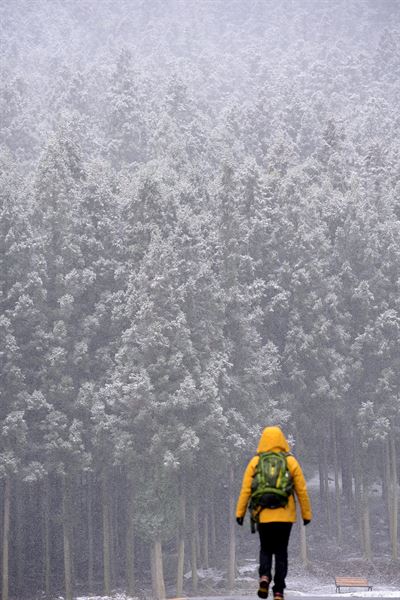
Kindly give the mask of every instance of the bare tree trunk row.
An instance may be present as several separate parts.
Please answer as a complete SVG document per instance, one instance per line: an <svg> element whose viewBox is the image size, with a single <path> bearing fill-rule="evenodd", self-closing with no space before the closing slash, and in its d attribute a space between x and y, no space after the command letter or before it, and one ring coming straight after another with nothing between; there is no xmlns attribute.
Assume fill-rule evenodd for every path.
<svg viewBox="0 0 400 600"><path fill-rule="evenodd" d="M343 503L346 502L348 510L353 510L359 528L361 545L364 557L368 560L372 560L372 548L370 514L370 492L371 482L368 476L368 448L363 446L357 435L353 435L352 447L350 443L351 436L348 432L349 440L343 449L343 438L339 438L339 423L333 415L331 422L330 435L326 436L323 442L318 456L319 490L320 510L324 513L327 532L330 536L334 530L339 546L343 540L343 520L342 511ZM397 454L395 434L391 433L387 440L382 446L383 467L382 472L382 497L387 507L392 559L398 561L398 512L399 508L398 491L398 475ZM330 491L330 468L333 468L334 492ZM332 511L333 503L335 512L333 517Z"/></svg>
<svg viewBox="0 0 400 600"><path fill-rule="evenodd" d="M83 576L87 578L88 590L94 592L95 576L102 569L104 594L110 595L114 584L124 576L128 595L135 595L135 491L133 481L128 481L127 493L111 494L109 475L104 471L94 487L92 475L78 477L64 476L60 478L61 496L47 478L37 485L42 496L38 505L41 514L38 529L41 534L42 564L42 587L49 596L56 581L52 581L52 535L56 529L56 522L53 518L55 502L61 500L61 527L63 552L65 596L67 600L72 600L75 576L82 580L82 571L74 554L75 548L84 545L87 551L87 566ZM347 445L345 451L349 453L347 462L346 485L352 487L345 492L343 480L343 448L341 444L343 433L336 418L332 417L329 434L325 439L318 457L320 508L325 515L328 532L335 532L340 546L343 535L343 502L351 502L359 527L361 547L366 560L372 560L372 535L370 517L370 485L367 452L356 435ZM207 491L202 498L191 488L189 500L185 494L185 485L181 482L179 498L179 522L176 535L176 596L181 597L184 593L184 577L185 567L191 566L191 590L197 594L199 585L198 566L207 568L217 560L217 531L216 504L221 504L213 489ZM8 599L10 567L16 575L11 586L15 592L20 589L25 560L21 535L23 528L23 507L26 499L32 505L39 494L31 485L28 496L22 487L15 489L16 502L11 503L11 480L9 476L3 482L2 555L2 598ZM398 488L396 434L392 432L379 451L382 465L382 496L387 509L392 559L398 560ZM236 525L234 515L238 484L233 467L228 467L228 474L225 515L218 514L218 525L227 519L223 529L226 534L226 578L229 589L234 589L236 574ZM160 600L165 592L161 538L155 538L150 551L153 588ZM303 564L307 565L309 561L306 532L301 524L300 537L300 552ZM9 562L10 535L15 535L12 548L16 551L11 566ZM97 536L102 543L102 553L96 558ZM79 531L79 517L84 516L84 533ZM121 505L126 518L123 526L119 514ZM101 526L97 532L95 519L100 517ZM13 529L10 533L11 510L13 512ZM80 494L74 493L80 489L84 491Z"/></svg>

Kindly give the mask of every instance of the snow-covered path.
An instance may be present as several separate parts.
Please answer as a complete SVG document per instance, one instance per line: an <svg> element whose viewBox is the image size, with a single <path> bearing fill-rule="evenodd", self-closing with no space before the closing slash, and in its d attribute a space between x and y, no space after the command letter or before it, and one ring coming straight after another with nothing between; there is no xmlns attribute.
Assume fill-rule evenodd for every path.
<svg viewBox="0 0 400 600"><path fill-rule="evenodd" d="M370 592L365 592L331 593L320 593L322 592L307 593L294 590L287 591L286 596L286 600L329 600L333 598L340 600L343 598L358 598L363 599L367 598L371 600L391 600L395 598L400 598L400 590L390 589L380 589ZM244 600L257 599L256 593L237 593L233 592L232 594L219 595L215 596L186 596L178 600ZM138 600L130 598L124 594L117 594L113 596L81 596L75 600Z"/></svg>
<svg viewBox="0 0 400 600"><path fill-rule="evenodd" d="M287 600L301 598L301 600L324 600L334 598L340 599L348 597L357 598L368 598L372 600L376 599L383 600L391 600L394 598L400 598L400 591L394 590L387 591L386 589L381 591L371 592L353 592L336 594L338 593L326 594L297 592L295 591L287 592L286 596ZM256 594L252 595L248 594L244 595L236 594L231 595L217 596L201 596L188 598L188 600L249 600L249 598L257 598Z"/></svg>

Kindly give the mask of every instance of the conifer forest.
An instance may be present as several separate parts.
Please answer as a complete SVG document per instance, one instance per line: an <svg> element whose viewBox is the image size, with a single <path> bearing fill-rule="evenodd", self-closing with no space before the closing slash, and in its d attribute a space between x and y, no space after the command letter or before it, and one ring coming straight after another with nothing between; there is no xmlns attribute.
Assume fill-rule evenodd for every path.
<svg viewBox="0 0 400 600"><path fill-rule="evenodd" d="M1 45L0 104L0 560L2 600L72 598L89 593L109 596L118 589L133 597L161 599L201 593L200 570L215 567L223 571L225 589L234 590L239 564L252 540L247 518L241 529L235 523L235 506L245 465L255 452L262 428L280 424L309 481L314 517L307 529L298 523L291 555L309 569L336 556L386 568L400 582L398 538L400 391L400 6L396 0L0 0Z"/></svg>

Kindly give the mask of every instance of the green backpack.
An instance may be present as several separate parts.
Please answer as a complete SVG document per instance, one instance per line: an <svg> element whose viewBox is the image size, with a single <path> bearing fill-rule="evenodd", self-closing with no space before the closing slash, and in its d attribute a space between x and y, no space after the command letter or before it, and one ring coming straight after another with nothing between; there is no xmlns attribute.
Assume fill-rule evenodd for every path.
<svg viewBox="0 0 400 600"><path fill-rule="evenodd" d="M293 491L293 480L287 464L287 457L290 453L269 451L271 452L263 452L259 454L259 459L253 479L251 487L251 494L249 508L251 516L252 530L253 532L254 523L258 522L259 514L263 508L268 508L272 509L286 506Z"/></svg>

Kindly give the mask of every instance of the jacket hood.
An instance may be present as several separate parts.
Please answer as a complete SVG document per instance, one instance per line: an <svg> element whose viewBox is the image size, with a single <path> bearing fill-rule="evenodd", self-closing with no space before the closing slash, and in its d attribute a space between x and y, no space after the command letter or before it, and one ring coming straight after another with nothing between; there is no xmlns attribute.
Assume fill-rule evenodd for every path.
<svg viewBox="0 0 400 600"><path fill-rule="evenodd" d="M285 436L280 428L276 426L271 427L266 427L263 431L260 438L257 450L258 453L271 451L276 450L287 452L289 452L289 445Z"/></svg>

